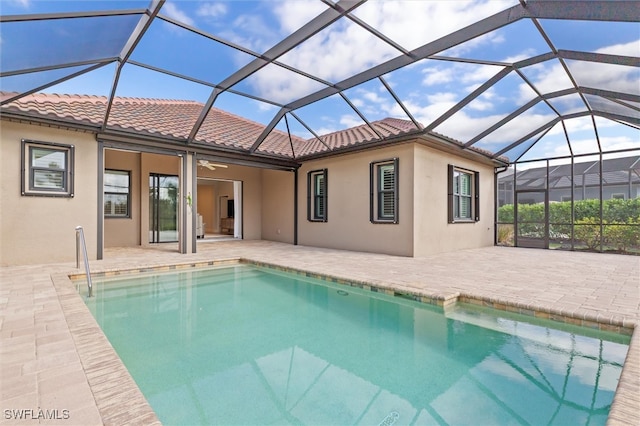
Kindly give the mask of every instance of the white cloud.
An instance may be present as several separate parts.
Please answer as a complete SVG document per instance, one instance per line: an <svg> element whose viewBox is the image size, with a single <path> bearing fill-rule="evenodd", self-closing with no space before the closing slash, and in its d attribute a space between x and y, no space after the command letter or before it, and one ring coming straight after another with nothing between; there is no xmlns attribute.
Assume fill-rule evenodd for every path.
<svg viewBox="0 0 640 426"><path fill-rule="evenodd" d="M569 70L579 86L602 88L610 90L632 93L640 93L640 88L638 84L640 73L636 67L572 60L566 60ZM549 61L523 69L532 82L543 94L566 89L573 88L573 84L564 69L558 61ZM597 50L596 53L604 53L628 56L637 56L640 39L629 43L607 46ZM520 100L531 100L535 95L527 84L521 84L520 89Z"/></svg>
<svg viewBox="0 0 640 426"><path fill-rule="evenodd" d="M600 53L618 55L636 57L640 54L640 39L624 44L620 44L608 46L596 50L596 53Z"/></svg>
<svg viewBox="0 0 640 426"><path fill-rule="evenodd" d="M367 2L356 10L356 15L407 49L412 50L471 24L478 20L491 15L514 4L514 1L500 1L496 0L486 1L469 0L465 1L429 1L398 0L394 1L379 1ZM479 42L501 42L494 32L482 38Z"/></svg>
<svg viewBox="0 0 640 426"><path fill-rule="evenodd" d="M479 82L483 83L491 78L500 71L501 71L502 67L500 67L489 65L475 65L471 67L458 67L457 69L461 71L459 76L460 80L464 83Z"/></svg>
<svg viewBox="0 0 640 426"><path fill-rule="evenodd" d="M223 16L227 14L228 9L226 4L221 2L212 2L208 3L204 3L198 8L197 13L200 16L214 18L218 18Z"/></svg>
<svg viewBox="0 0 640 426"><path fill-rule="evenodd" d="M191 18L184 12L177 7L176 4L170 2L166 2L161 11L168 16L185 24L192 26L194 25L195 21Z"/></svg>
<svg viewBox="0 0 640 426"><path fill-rule="evenodd" d="M447 56L460 57L478 48L483 45L497 44L501 44L505 42L505 38L497 31L480 36L466 42L460 45L454 47L446 51Z"/></svg>
<svg viewBox="0 0 640 426"><path fill-rule="evenodd" d="M450 83L453 79L453 74L450 69L441 69L434 67L430 67L428 68L423 68L422 72L425 76L422 81L422 84L428 86L436 85L444 83Z"/></svg>
<svg viewBox="0 0 640 426"><path fill-rule="evenodd" d="M600 140L603 150L611 151L627 149L632 148L638 148L638 138L634 139L630 137L626 136L617 136L607 137L609 136L602 137L601 135Z"/></svg>
<svg viewBox="0 0 640 426"><path fill-rule="evenodd" d="M358 116L349 114L346 114L341 116L339 121L342 126L346 129L358 126L365 124Z"/></svg>
<svg viewBox="0 0 640 426"><path fill-rule="evenodd" d="M495 0L485 2L477 1L380 1L368 2L356 9L356 15L404 47L413 49L512 5L513 1L504 2ZM282 62L315 74L328 81L337 82L400 55L398 51L355 24L345 19L341 19L280 58ZM319 2L310 3L306 1L285 1L272 9L283 31L290 33L327 8ZM278 91L283 92L283 97L295 97L307 89L284 81L278 81ZM434 71L425 75L424 84L438 84L447 80L446 71L440 72ZM476 67L478 71L464 77L469 81L478 80L487 72L496 73L495 67ZM265 78L257 78L252 82L258 92L268 91L273 82ZM499 43L505 41L496 32L482 37L471 43Z"/></svg>
<svg viewBox="0 0 640 426"><path fill-rule="evenodd" d="M464 111L459 111L435 129L434 131L459 140L462 142L466 142L492 125L504 117L507 114L496 114L477 117L472 117Z"/></svg>
<svg viewBox="0 0 640 426"><path fill-rule="evenodd" d="M273 7L273 12L276 16L280 24L280 28L284 34L289 34L293 32L327 9L323 3L315 0L290 0L286 1L278 1L268 6Z"/></svg>
<svg viewBox="0 0 640 426"><path fill-rule="evenodd" d="M557 117L555 114L551 113L545 114L532 111L528 111L496 130L484 138L486 142L493 143L499 143L512 142L520 139L524 136L548 123Z"/></svg>
<svg viewBox="0 0 640 426"><path fill-rule="evenodd" d="M280 41L277 30L272 25L267 22L268 18L257 14L245 14L237 15L230 23L226 23L220 34L223 38L256 52L262 53Z"/></svg>

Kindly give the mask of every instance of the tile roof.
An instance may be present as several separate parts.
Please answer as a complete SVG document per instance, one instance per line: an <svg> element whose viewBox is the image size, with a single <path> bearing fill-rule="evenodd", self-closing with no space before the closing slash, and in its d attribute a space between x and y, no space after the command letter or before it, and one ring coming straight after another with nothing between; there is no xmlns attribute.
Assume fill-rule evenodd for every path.
<svg viewBox="0 0 640 426"><path fill-rule="evenodd" d="M106 129L119 130L157 137L186 140L205 105L196 101L116 97L113 102ZM305 157L376 141L385 138L399 136L422 131L413 122L395 118L386 118L381 120L324 135L306 140L275 129L269 134L257 149L258 153L281 157L300 159ZM26 96L2 106L0 112L8 112L65 122L71 126L82 124L97 128L101 126L106 114L108 99L103 96L36 93ZM212 107L195 138L195 142L212 147L249 150L264 130L264 125ZM0 91L0 99L5 100L16 94ZM462 144L439 135L434 135L456 144ZM487 151L475 150L489 156Z"/></svg>

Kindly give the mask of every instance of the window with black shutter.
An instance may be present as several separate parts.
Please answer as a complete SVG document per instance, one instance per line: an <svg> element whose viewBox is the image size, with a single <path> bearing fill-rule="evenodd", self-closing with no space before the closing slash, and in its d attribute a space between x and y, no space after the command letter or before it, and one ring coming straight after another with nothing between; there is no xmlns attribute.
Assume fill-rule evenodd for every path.
<svg viewBox="0 0 640 426"><path fill-rule="evenodd" d="M479 173L474 171L459 168L453 165L448 165L448 223L478 222L480 218L479 213Z"/></svg>
<svg viewBox="0 0 640 426"><path fill-rule="evenodd" d="M307 190L308 198L307 220L311 221L327 222L327 169L311 171L308 174L308 188Z"/></svg>
<svg viewBox="0 0 640 426"><path fill-rule="evenodd" d="M394 159L370 163L370 220L374 223L398 223L398 158Z"/></svg>

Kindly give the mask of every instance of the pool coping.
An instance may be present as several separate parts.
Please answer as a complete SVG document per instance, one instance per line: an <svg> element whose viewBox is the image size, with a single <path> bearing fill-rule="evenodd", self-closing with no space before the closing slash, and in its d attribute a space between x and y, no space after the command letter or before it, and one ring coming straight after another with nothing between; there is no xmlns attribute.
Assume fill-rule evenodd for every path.
<svg viewBox="0 0 640 426"><path fill-rule="evenodd" d="M126 269L112 268L91 272L92 278L113 277L152 272L165 272L243 264L258 266L378 293L406 298L445 309L460 302L551 321L630 336L629 347L607 421L607 425L640 425L640 333L635 333L637 322L621 315L608 315L577 310L557 310L533 303L514 302L502 297L485 297L457 291L427 291L375 280L360 280L309 271L273 263L241 257L231 257L206 261L195 261L161 265L152 265ZM80 280L86 280L86 273L73 272L52 274L52 279L59 298L98 409L105 423L136 423L160 425L160 421L95 320L77 289Z"/></svg>

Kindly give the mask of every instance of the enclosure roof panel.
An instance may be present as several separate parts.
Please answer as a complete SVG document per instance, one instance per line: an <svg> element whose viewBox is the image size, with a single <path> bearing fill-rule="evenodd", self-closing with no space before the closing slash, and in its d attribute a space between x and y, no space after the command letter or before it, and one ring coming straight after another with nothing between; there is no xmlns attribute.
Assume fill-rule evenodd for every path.
<svg viewBox="0 0 640 426"><path fill-rule="evenodd" d="M492 153L495 158L509 154L514 162L535 151L535 158L551 158L558 153L557 143L582 155L640 149L640 10L636 0L509 0L427 1L377 0L217 1L133 1L4 1L0 13L0 81L2 116L42 113L40 118L99 127L101 133L114 129L134 137L174 139L179 145L203 144L210 149L238 149L248 157L271 155L297 160L326 151L334 152L355 145L385 144L401 135L433 136L434 129L461 151ZM36 93L68 95L67 102L84 106L69 116L62 103ZM229 133L226 113L246 119L233 122L248 127ZM160 105L174 117L161 120L154 117L153 109ZM127 104L140 106L139 115L131 117ZM220 140L220 132L234 136Z"/></svg>

